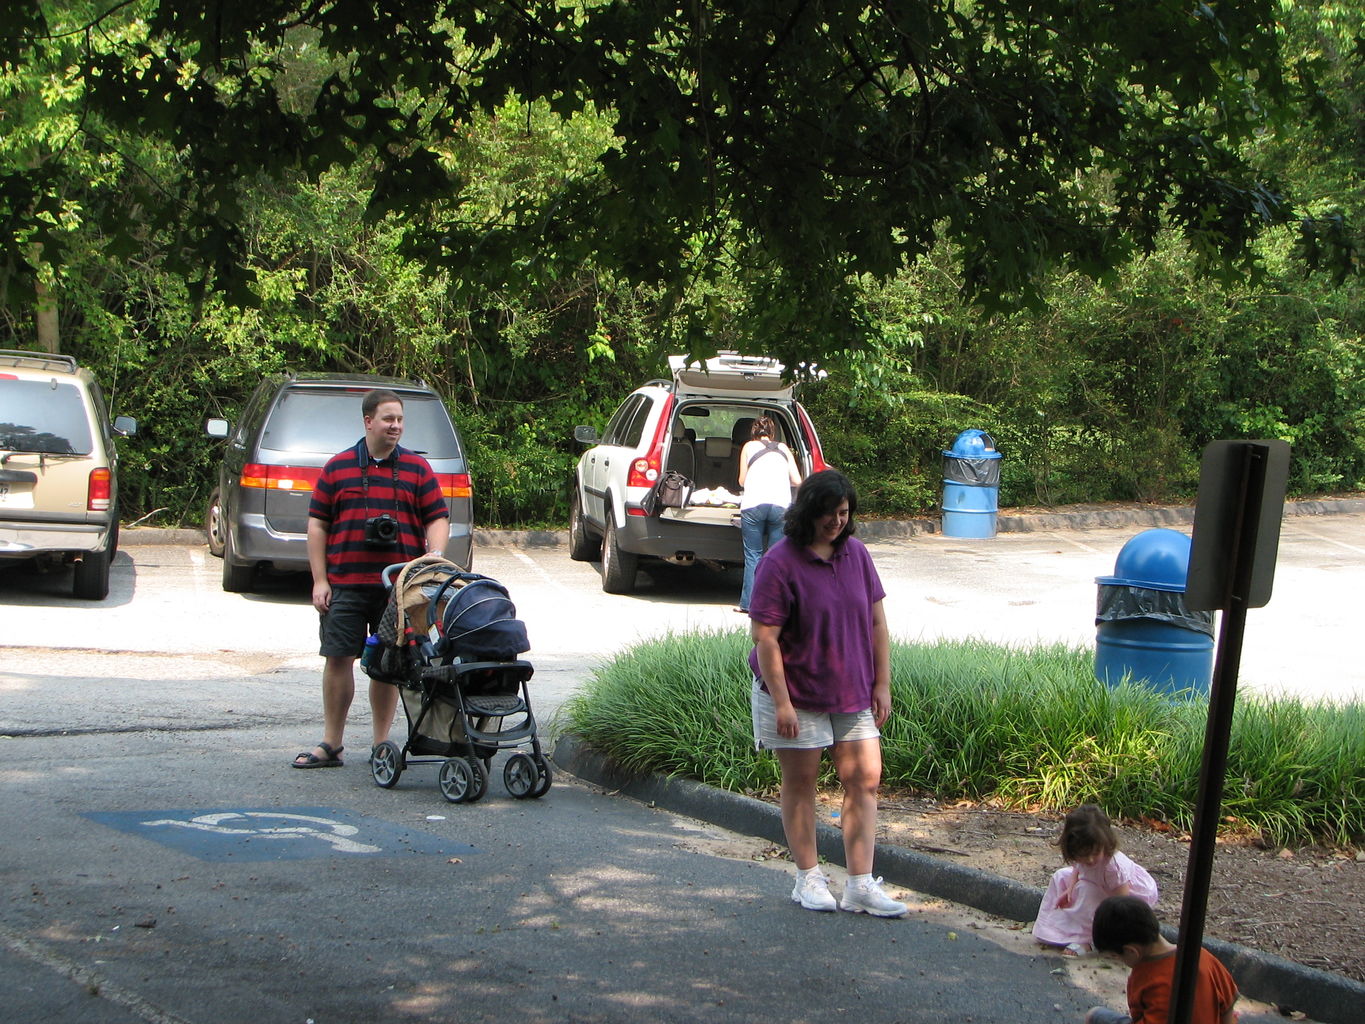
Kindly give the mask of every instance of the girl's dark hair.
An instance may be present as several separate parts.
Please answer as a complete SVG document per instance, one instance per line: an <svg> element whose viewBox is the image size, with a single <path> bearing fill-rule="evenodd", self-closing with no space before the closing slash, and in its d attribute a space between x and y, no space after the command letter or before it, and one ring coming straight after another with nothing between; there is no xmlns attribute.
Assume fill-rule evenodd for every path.
<svg viewBox="0 0 1365 1024"><path fill-rule="evenodd" d="M1083 804L1066 815L1058 845L1065 863L1073 863L1092 852L1099 851L1106 857L1111 857L1119 848L1118 839L1105 812L1097 804Z"/></svg>
<svg viewBox="0 0 1365 1024"><path fill-rule="evenodd" d="M775 436L775 426L772 419L767 414L756 418L753 422L750 429L750 440L757 440L766 437L771 438Z"/></svg>
<svg viewBox="0 0 1365 1024"><path fill-rule="evenodd" d="M837 470L826 470L809 475L800 485L793 501L784 515L784 535L801 548L808 546L814 541L816 520L830 514L846 499L848 503L849 515L845 528L835 542L837 546L855 532L854 514L857 506L856 492L850 480Z"/></svg>

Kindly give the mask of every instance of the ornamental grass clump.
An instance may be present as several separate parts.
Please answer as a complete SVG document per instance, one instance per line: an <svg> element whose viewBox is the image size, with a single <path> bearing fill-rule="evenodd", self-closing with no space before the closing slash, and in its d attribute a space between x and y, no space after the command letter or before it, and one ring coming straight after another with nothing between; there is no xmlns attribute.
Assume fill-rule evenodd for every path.
<svg viewBox="0 0 1365 1024"><path fill-rule="evenodd" d="M1115 818L1160 820L1186 830L1193 822L1208 711L1207 699L1194 695L1176 699L1131 681L1110 688L1094 679L1092 650L1062 644L1020 648L968 640L892 645L893 715L883 731L884 787L933 794L936 798L990 801L1012 808L1058 812L1087 801L1100 802ZM564 709L571 731L630 770L682 775L734 791L765 794L775 788L780 777L772 755L754 751L750 723L747 631L671 634L639 645L613 659ZM1226 827L1257 831L1278 845L1320 841L1345 845L1365 840L1365 708L1358 704L1314 703L1239 693L1224 784L1223 817ZM836 781L827 760L823 785Z"/></svg>

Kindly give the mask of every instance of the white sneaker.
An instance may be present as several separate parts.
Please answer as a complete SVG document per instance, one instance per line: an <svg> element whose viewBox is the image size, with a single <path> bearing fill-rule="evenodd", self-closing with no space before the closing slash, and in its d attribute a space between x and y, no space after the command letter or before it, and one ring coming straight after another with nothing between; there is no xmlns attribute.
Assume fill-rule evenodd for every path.
<svg viewBox="0 0 1365 1024"><path fill-rule="evenodd" d="M865 913L880 917L898 917L906 915L909 909L906 904L889 898L881 888L882 878L869 878L860 884L850 883L845 887L840 905L843 910L856 913Z"/></svg>
<svg viewBox="0 0 1365 1024"><path fill-rule="evenodd" d="M835 911L838 905L828 887L827 880L821 872L813 871L803 876L798 874L791 896L793 901L798 903L805 909L816 911Z"/></svg>

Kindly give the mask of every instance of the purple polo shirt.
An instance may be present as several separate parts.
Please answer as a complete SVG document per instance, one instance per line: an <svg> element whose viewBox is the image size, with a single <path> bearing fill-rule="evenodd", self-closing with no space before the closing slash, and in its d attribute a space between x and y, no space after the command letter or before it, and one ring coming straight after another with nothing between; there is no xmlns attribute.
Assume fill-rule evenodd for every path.
<svg viewBox="0 0 1365 1024"><path fill-rule="evenodd" d="M872 606L886 595L868 550L856 537L848 537L828 561L784 537L772 546L758 564L749 604L750 618L762 624L782 627L779 639L787 688L794 706L804 710L843 713L859 712L870 707L875 674L872 628ZM750 652L750 668L759 677L757 647Z"/></svg>

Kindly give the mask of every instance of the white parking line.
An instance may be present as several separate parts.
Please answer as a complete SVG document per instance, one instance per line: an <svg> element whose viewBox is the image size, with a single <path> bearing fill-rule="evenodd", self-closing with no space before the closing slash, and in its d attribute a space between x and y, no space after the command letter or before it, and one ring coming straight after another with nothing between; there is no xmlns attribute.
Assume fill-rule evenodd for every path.
<svg viewBox="0 0 1365 1024"><path fill-rule="evenodd" d="M566 594L574 593L571 589L555 579L535 560L518 549L511 549L510 553L518 561L532 569L539 579L543 582Z"/></svg>
<svg viewBox="0 0 1365 1024"><path fill-rule="evenodd" d="M1307 537L1331 545L1340 547L1357 554L1365 555L1365 548L1345 543L1334 538L1301 528L1295 528L1294 533L1294 538Z"/></svg>

